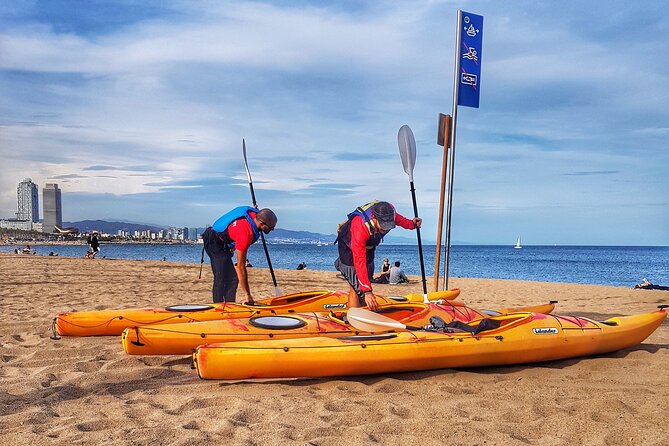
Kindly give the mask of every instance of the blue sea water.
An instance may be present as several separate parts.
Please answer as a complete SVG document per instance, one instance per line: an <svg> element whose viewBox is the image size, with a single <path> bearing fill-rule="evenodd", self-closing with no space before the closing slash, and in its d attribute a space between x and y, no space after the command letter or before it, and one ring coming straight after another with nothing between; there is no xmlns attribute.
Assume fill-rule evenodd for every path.
<svg viewBox="0 0 669 446"><path fill-rule="evenodd" d="M630 287L645 277L654 284L669 285L669 247L577 246L525 246L521 249L515 249L511 246L460 245L451 247L450 266L450 277L473 277L609 285ZM201 245L144 244L102 244L100 257L142 260L162 260L200 264ZM309 269L335 271L333 264L337 256L337 247L333 245L281 244L268 245L273 267L280 269L294 269L301 262L305 262ZM377 250L376 259L377 271L383 258L388 257L391 262L400 261L405 272L410 275L420 275L420 264L417 246L381 244ZM39 255L45 255L52 251L60 256L83 257L87 249L87 245L34 245ZM254 267L266 267L267 263L261 244L257 242L249 251L249 259ZM434 270L435 246L424 246L425 267L427 276L432 277ZM0 246L0 251L12 251L16 246ZM205 263L209 262L205 253Z"/></svg>

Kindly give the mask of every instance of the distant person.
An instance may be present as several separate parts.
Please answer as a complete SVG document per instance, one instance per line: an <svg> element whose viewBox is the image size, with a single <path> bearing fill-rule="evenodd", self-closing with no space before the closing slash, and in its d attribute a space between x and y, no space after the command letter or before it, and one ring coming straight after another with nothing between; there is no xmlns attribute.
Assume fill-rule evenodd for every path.
<svg viewBox="0 0 669 446"><path fill-rule="evenodd" d="M400 267L401 262L396 261L390 270L388 282L389 284L394 285L408 283L409 281L402 269Z"/></svg>
<svg viewBox="0 0 669 446"><path fill-rule="evenodd" d="M422 221L418 216L410 220L396 212L394 207L390 203L383 201L374 201L357 208L348 215L348 219L339 227L337 239L339 257L335 262L335 268L343 274L350 285L348 300L348 307L358 307L366 305L372 310L378 310L378 305L370 281L374 271L374 256L376 247L380 244L384 236L397 225L407 229L413 229L420 228Z"/></svg>
<svg viewBox="0 0 669 446"><path fill-rule="evenodd" d="M94 259L99 252L99 246L100 246L98 238L98 232L93 230L93 233L88 236L87 241L88 246L89 244L89 249L86 255L86 258L90 258Z"/></svg>
<svg viewBox="0 0 669 446"><path fill-rule="evenodd" d="M259 210L255 208L246 206L241 206L233 209L216 220L211 227L207 228L203 234L204 248L211 260L211 265L214 277L212 292L214 302L235 302L237 289L240 283L245 294L247 303L254 303L248 282L247 267L247 252L250 246L260 238L260 231L268 235L275 227L277 222L277 218L273 211L267 208ZM233 266L232 255L237 255L237 264Z"/></svg>
<svg viewBox="0 0 669 446"><path fill-rule="evenodd" d="M246 264L244 265L248 268L253 267L253 266L247 258L246 260ZM234 264L235 268L237 266L237 262L235 262Z"/></svg>
<svg viewBox="0 0 669 446"><path fill-rule="evenodd" d="M296 270L297 269L298 270L302 270L307 269L307 267L306 263L302 262L297 266Z"/></svg>
<svg viewBox="0 0 669 446"><path fill-rule="evenodd" d="M387 284L389 280L389 275L391 267L390 263L388 258L383 258L383 262L379 276L373 279L372 282L375 283L383 284Z"/></svg>
<svg viewBox="0 0 669 446"><path fill-rule="evenodd" d="M25 254L31 254L33 253L31 248L30 245L26 245L22 250L22 253Z"/></svg>

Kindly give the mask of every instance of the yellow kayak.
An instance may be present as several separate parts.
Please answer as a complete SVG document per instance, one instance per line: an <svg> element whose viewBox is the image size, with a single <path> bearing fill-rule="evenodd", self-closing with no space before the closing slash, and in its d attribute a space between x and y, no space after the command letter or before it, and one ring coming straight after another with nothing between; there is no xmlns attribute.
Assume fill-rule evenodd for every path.
<svg viewBox="0 0 669 446"><path fill-rule="evenodd" d="M187 322L196 322L236 318L248 318L252 316L304 312L317 312L346 309L348 293L319 290L291 294L259 300L253 305L242 303L224 303L175 305L162 308L143 308L59 313L54 319L52 327L55 336L83 336L120 335L126 327L149 326ZM451 289L427 294L430 301L442 300L452 300L460 294L460 289ZM395 302L421 302L425 299L422 294L410 294L405 296L394 297L385 297L380 300L390 303Z"/></svg>
<svg viewBox="0 0 669 446"><path fill-rule="evenodd" d="M158 355L191 354L200 344L270 339L282 339L319 336L332 337L351 336L362 332L345 323L333 313L297 313L293 314L273 315L259 314L249 318L241 318L191 323L168 324L156 326L144 326L125 329L121 337L124 350L130 355ZM497 315L520 311L529 311L550 313L554 308L554 302L533 307L526 307L496 311L492 310L475 310L458 301L451 300L440 303L400 303L381 306L378 313L407 324L423 326L430 323L430 318L436 316L447 322L456 320L467 322L487 317L492 313Z"/></svg>
<svg viewBox="0 0 669 446"><path fill-rule="evenodd" d="M624 317L615 317L602 322L580 317L523 313L497 316L473 322L469 325L475 332L454 332L404 331L365 336L349 336L337 338L317 337L209 344L198 347L193 356L194 365L202 379L226 379L316 377L372 374L464 367L516 364L555 360L610 352L635 346L648 337L666 319L666 311L662 308L654 312ZM476 332L481 324L493 327Z"/></svg>

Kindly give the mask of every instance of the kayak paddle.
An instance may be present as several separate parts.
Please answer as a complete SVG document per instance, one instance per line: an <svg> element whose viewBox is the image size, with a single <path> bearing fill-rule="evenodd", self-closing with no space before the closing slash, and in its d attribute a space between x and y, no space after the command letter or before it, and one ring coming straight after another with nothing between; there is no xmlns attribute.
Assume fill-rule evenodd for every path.
<svg viewBox="0 0 669 446"><path fill-rule="evenodd" d="M400 155L404 169L409 178L410 185L410 189L412 196L414 215L417 219L418 213L413 177L413 172L416 159L416 145L414 136L408 125L403 125L398 132L398 144ZM427 293L426 278L421 237L420 232L420 228L416 228L418 246L423 288L424 302L428 303L429 301Z"/></svg>
<svg viewBox="0 0 669 446"><path fill-rule="evenodd" d="M361 331L373 333L376 332L394 330L394 329L401 330L417 331L424 329L421 327L408 326L391 318L382 315L362 308L354 307L347 310L347 318L349 323L355 328Z"/></svg>
<svg viewBox="0 0 669 446"><path fill-rule="evenodd" d="M262 231L259 231L262 242L263 248L265 253L272 279L275 290L275 296L279 296L283 294L282 293L278 286L275 276L266 242ZM249 185L253 207L258 208L255 195L250 172L248 165L246 150L245 139L243 139L243 155L245 167Z"/></svg>

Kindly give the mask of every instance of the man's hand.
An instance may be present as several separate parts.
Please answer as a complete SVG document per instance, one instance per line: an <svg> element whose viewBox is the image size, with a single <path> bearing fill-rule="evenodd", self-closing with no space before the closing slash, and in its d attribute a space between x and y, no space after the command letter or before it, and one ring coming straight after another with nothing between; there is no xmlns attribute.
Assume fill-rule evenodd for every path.
<svg viewBox="0 0 669 446"><path fill-rule="evenodd" d="M376 300L376 296L372 293L370 292L365 294L365 302L368 307L371 311L377 311L379 307L377 302Z"/></svg>
<svg viewBox="0 0 669 446"><path fill-rule="evenodd" d="M422 219L418 217L414 217L412 220L414 224L414 228L420 228L422 223Z"/></svg>

